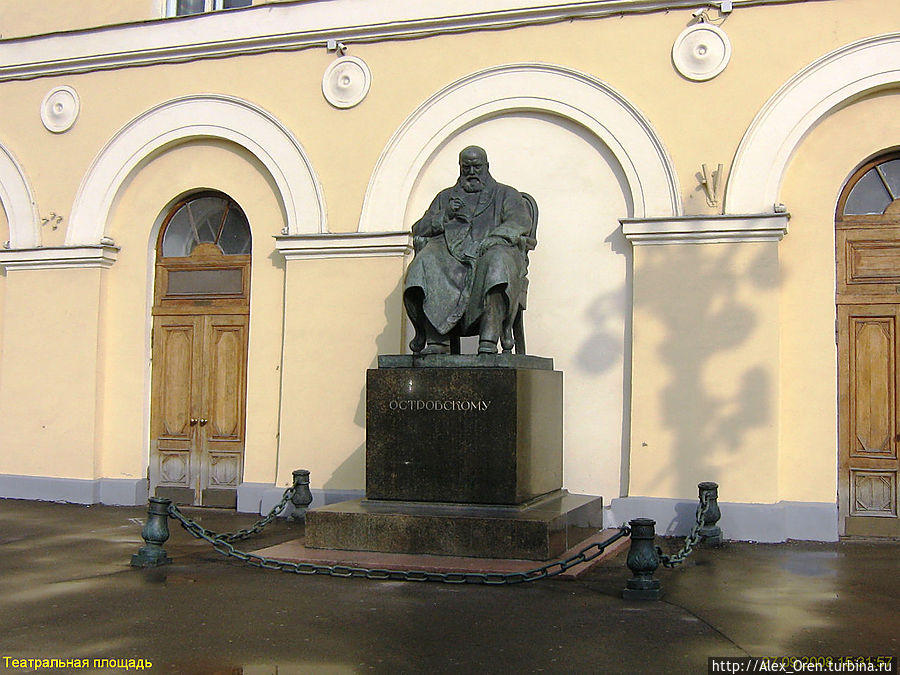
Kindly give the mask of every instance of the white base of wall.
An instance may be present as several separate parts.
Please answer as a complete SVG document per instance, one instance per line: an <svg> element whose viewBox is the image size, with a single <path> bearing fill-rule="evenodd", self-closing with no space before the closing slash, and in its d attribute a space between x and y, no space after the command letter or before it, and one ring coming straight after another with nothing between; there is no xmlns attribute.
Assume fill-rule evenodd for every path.
<svg viewBox="0 0 900 675"><path fill-rule="evenodd" d="M237 511L244 513L257 513L261 515L267 514L281 499L286 488L264 483L243 483L238 487L237 496ZM360 498L365 496L364 490L311 489L313 500L309 508ZM283 515L288 516L291 511L290 506Z"/></svg>
<svg viewBox="0 0 900 675"><path fill-rule="evenodd" d="M781 501L774 504L724 503L720 501L719 505L722 515L719 523L725 539L732 540L771 543L789 540L838 541L838 510L836 504ZM656 522L656 533L663 536L686 536L695 522L698 501L691 502L682 500L646 497L625 497L612 500L606 511L604 521L605 527L616 527L638 517L653 518Z"/></svg>
<svg viewBox="0 0 900 675"><path fill-rule="evenodd" d="M89 480L34 476L0 475L0 498L7 498L76 503L81 504L98 504L130 506L146 504L148 497L148 484L146 479L118 479L104 478Z"/></svg>

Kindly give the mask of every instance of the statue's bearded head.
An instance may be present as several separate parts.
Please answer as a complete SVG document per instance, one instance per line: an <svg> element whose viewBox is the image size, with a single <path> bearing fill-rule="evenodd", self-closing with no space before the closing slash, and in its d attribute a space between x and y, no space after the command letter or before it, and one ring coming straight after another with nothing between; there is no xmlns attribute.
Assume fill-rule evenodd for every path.
<svg viewBox="0 0 900 675"><path fill-rule="evenodd" d="M460 178L459 182L464 191L471 193L481 191L485 187L489 174L489 167L486 153L482 148L475 146L469 146L462 151L459 156L460 174Z"/></svg>

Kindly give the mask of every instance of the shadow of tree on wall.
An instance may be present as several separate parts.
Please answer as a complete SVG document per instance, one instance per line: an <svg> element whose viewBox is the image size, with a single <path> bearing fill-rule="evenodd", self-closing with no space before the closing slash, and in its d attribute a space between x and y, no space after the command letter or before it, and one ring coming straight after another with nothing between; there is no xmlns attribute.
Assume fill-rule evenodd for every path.
<svg viewBox="0 0 900 675"><path fill-rule="evenodd" d="M775 446L748 437L754 431L770 425L777 435L774 398L777 385L769 366L778 356L777 324L764 321L765 303L774 303L772 311L778 312L778 245L769 243L644 246L636 266L635 328L644 351L653 343L653 362L662 367L649 378L643 365L633 404L636 410L643 405L638 396L658 396L657 425L664 438L663 460L640 480L643 486L665 485L663 489L647 496L696 497L696 484L703 480L734 479L735 471L751 459L770 452L774 469ZM647 411L641 411L632 447L635 453L655 452L651 421L645 430ZM674 532L682 518L693 520L693 505L666 527ZM775 481L778 475L757 475L747 472L746 481ZM646 472L654 460L643 456L641 464ZM641 318L654 325L640 326ZM726 496L730 486L722 485ZM654 409L650 401L644 407Z"/></svg>
<svg viewBox="0 0 900 675"><path fill-rule="evenodd" d="M369 364L369 368L377 368L377 355L386 354L404 353L404 345L397 342L398 330L393 324L398 312L390 310L399 306L402 301L403 275L384 300L384 321L381 331L374 341L376 353ZM324 483L323 487L329 490L356 490L365 485L365 439L341 463ZM360 391L353 421L355 426L366 431L366 371L362 369L359 374ZM337 449L336 454L342 454L341 449ZM401 334L401 342L405 339Z"/></svg>
<svg viewBox="0 0 900 675"><path fill-rule="evenodd" d="M626 494L629 480L629 466L631 419L632 337L633 315L632 309L633 287L633 250L617 223L610 234L602 240L614 254L623 257L624 283L603 290L595 295L584 310L584 323L588 328L588 335L574 351L570 361L587 377L597 377L621 369L621 379L616 385L621 391L621 424L618 454L619 475L617 497ZM600 457L605 457L610 449L599 444L584 451ZM590 405L602 417L599 399ZM570 424L576 421L567 419L565 423ZM564 448L564 456L569 453Z"/></svg>

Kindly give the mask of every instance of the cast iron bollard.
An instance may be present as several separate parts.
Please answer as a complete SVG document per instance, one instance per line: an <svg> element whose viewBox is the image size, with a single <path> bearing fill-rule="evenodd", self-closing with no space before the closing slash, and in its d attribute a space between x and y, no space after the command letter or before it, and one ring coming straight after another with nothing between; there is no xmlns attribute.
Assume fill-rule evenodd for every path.
<svg viewBox="0 0 900 675"><path fill-rule="evenodd" d="M662 596L659 580L653 578L654 571L659 567L660 559L654 544L655 540L655 521L647 518L639 518L629 521L631 529L631 543L626 563L634 576L626 581L626 587L623 591L623 598L627 600L659 600Z"/></svg>
<svg viewBox="0 0 900 675"><path fill-rule="evenodd" d="M300 520L304 519L309 506L313 500L309 486L309 479L310 471L303 469L293 470L293 481L294 493L291 498L291 502L294 508L291 518L295 520Z"/></svg>
<svg viewBox="0 0 900 675"><path fill-rule="evenodd" d="M717 501L717 496L718 484L714 482L702 482L698 484L700 502L703 503L705 499L708 500L708 507L703 517L703 526L699 529L699 533L703 539L704 544L715 547L722 545L722 529L716 524L721 517L721 513Z"/></svg>
<svg viewBox="0 0 900 675"><path fill-rule="evenodd" d="M132 556L131 563L132 567L155 567L172 563L162 545L169 539L168 518L168 509L171 503L170 499L154 497L149 497L148 516L141 533L146 545L139 548L139 552Z"/></svg>

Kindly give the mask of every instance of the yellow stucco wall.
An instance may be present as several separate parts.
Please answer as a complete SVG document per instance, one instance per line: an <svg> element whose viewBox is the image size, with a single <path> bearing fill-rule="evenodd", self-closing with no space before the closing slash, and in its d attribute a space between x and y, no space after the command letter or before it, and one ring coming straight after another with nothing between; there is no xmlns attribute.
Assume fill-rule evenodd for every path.
<svg viewBox="0 0 900 675"><path fill-rule="evenodd" d="M97 27L159 19L165 16L166 0L84 0L74 3L69 0L0 0L0 24L3 28L2 37L6 39L60 32L89 29ZM291 2L295 0L253 0L252 5L258 5Z"/></svg>
<svg viewBox="0 0 900 675"><path fill-rule="evenodd" d="M103 269L20 270L7 271L3 350L0 359L1 382L0 403L4 421L0 426L0 473L75 478L94 478L98 435L98 317L101 302Z"/></svg>
<svg viewBox="0 0 900 675"><path fill-rule="evenodd" d="M104 229L122 249L111 270L10 271L0 283L3 340L0 402L31 425L1 460L0 473L79 476L140 477L146 469L149 407L149 313L153 227L166 205L185 190L211 186L230 194L245 208L254 230L247 452L244 481L286 483L293 468L311 468L315 487L363 487L363 374L378 352L401 350L400 258L299 259L283 262L271 239L285 225L271 184L259 163L227 143L193 142L150 159L125 183ZM349 46L373 71L372 89L364 102L349 110L334 110L321 95L321 76L334 57L321 48L0 83L0 140L22 164L42 216L55 212L66 217L60 229L41 228L44 246L62 246L78 186L107 141L139 114L175 97L201 93L236 95L270 112L299 139L322 186L330 232L355 232L368 182L381 152L397 128L430 95L467 74L496 64L539 61L584 71L610 84L649 119L673 161L686 214L712 213L695 178L702 163L728 165L754 115L789 76L841 45L900 26L900 6L871 0L837 0L736 9L723 24L735 50L728 69L710 83L687 82L671 66L671 44L692 18L689 10L419 39ZM640 246L634 252L634 330L630 494L690 498L699 480L719 480L731 501L833 501L835 469L833 303L833 200L853 166L897 135L889 96L840 111L812 132L791 165L780 197L792 211L791 232L782 243ZM52 135L42 126L38 112L43 95L59 84L75 87L82 101L81 117L69 132ZM35 359L60 376L56 383L78 382L79 398L57 407L50 432L39 426L49 402L67 398L66 387L17 382ZM80 448L99 438L97 460L52 459L33 448L58 447L71 425ZM77 332L61 350L50 338L75 308ZM809 397L803 381L829 382ZM0 20L11 19L9 3L0 3ZM32 10L15 18L24 27Z"/></svg>
<svg viewBox="0 0 900 675"><path fill-rule="evenodd" d="M777 499L778 425L778 243L772 242L635 246L633 393L630 496L693 498L698 481L715 480L731 502L773 502Z"/></svg>
<svg viewBox="0 0 900 675"><path fill-rule="evenodd" d="M357 259L309 259L288 261L285 300L284 384L283 388L278 479L279 484L290 484L292 470L302 468L310 470L314 487L357 489L364 487L365 467L365 369L377 367L377 355L402 352L401 331L403 323L400 280L403 262L401 257L372 257Z"/></svg>
<svg viewBox="0 0 900 675"><path fill-rule="evenodd" d="M837 358L835 342L835 245L834 222L837 199L848 178L862 163L883 151L895 147L900 136L900 121L896 113L900 100L900 92L881 93L838 110L815 128L803 142L789 165L782 188L782 199L792 212L789 234L781 244L782 285L781 386L783 403L780 438L779 493L786 499L801 501L833 501L836 491L837 437Z"/></svg>
<svg viewBox="0 0 900 675"><path fill-rule="evenodd" d="M390 137L409 114L438 89L476 70L498 64L531 61L554 63L584 71L609 83L646 115L664 142L676 168L686 212L709 212L695 177L702 163L728 165L748 124L767 98L792 74L835 47L884 30L893 11L900 26L900 8L887 8L870 0L815 3L815 21L809 21L809 3L735 10L723 25L735 49L730 66L717 78L704 84L686 81L671 66L671 44L692 18L688 10L430 38L422 40L351 45L350 53L367 61L374 80L367 100L351 110L335 110L321 96L321 75L334 56L321 49L239 57L3 83L4 95L0 101L0 139L27 168L41 212L67 213L86 168L113 133L142 112L166 100L193 93L222 93L239 96L271 112L298 137L323 185L331 231L344 232L356 230L362 201L376 160ZM82 100L82 113L73 130L61 135L49 134L37 114L43 96L58 84L74 86ZM788 40L768 40L764 59L760 57L759 36L777 34L785 25L805 25ZM65 231L45 232L45 246L62 242ZM110 96L116 91L128 91L128 96Z"/></svg>
<svg viewBox="0 0 900 675"><path fill-rule="evenodd" d="M0 5L0 24L3 38L8 39L54 32L67 31L134 21L142 21L162 16L165 0L120 0L113 2L101 0L90 0L72 3L67 0L1 0Z"/></svg>

